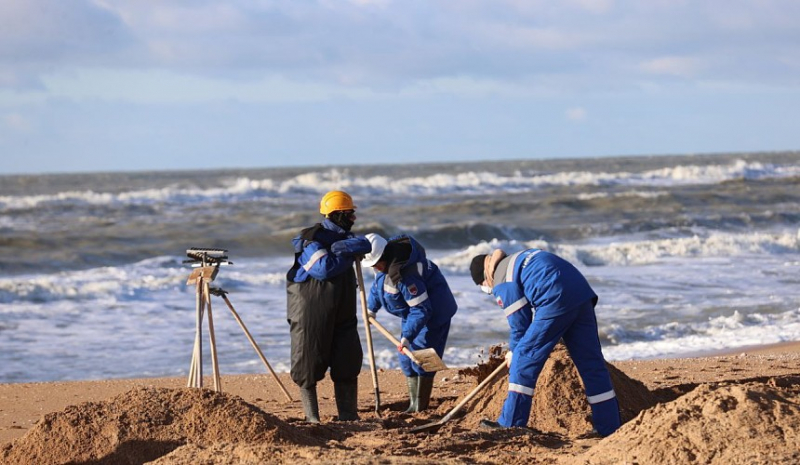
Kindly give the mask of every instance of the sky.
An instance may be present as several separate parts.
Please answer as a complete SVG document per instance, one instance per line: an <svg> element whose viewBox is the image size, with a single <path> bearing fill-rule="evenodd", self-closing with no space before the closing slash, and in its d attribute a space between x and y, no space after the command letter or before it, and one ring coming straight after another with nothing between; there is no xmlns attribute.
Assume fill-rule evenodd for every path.
<svg viewBox="0 0 800 465"><path fill-rule="evenodd" d="M800 2L794 0L239 0L0 0L0 174L233 168L463 161L800 150Z"/></svg>

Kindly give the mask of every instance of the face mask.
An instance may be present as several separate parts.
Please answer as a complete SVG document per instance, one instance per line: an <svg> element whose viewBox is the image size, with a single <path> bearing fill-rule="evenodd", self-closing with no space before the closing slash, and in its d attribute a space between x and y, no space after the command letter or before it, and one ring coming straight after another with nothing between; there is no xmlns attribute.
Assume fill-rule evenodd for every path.
<svg viewBox="0 0 800 465"><path fill-rule="evenodd" d="M338 212L338 211L332 213L328 216L334 224L339 226L346 231L349 232L354 224L355 218L354 212L350 211L344 211Z"/></svg>
<svg viewBox="0 0 800 465"><path fill-rule="evenodd" d="M492 293L492 287L481 285L480 288L480 290L486 294L491 295Z"/></svg>

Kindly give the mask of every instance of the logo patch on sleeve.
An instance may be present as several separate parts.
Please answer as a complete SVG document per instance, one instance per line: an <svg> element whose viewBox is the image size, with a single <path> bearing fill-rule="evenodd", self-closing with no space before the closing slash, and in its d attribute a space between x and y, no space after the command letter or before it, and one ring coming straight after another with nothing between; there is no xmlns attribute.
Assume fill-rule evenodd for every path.
<svg viewBox="0 0 800 465"><path fill-rule="evenodd" d="M418 290L416 284L412 284L406 288L408 289L408 290L410 294L416 296L418 292Z"/></svg>
<svg viewBox="0 0 800 465"><path fill-rule="evenodd" d="M504 304L502 298L498 296L497 295L496 300L497 304L502 308L504 308Z"/></svg>

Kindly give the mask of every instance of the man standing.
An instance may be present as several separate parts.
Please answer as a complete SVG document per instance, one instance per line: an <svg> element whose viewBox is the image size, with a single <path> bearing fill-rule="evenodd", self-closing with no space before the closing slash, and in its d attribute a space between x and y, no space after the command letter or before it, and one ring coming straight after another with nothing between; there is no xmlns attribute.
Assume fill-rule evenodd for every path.
<svg viewBox="0 0 800 465"><path fill-rule="evenodd" d="M536 381L546 361L557 342L562 338L583 382L592 412L592 421L598 434L605 437L617 430L621 424L618 403L601 350L594 308L598 298L582 274L571 264L554 254L538 249L530 249L508 256L500 249L489 255L479 255L473 258L470 267L472 279L485 292L494 296L506 315L510 328L509 351L506 356L509 367L509 388L502 412L497 422L483 420L481 424L483 428L525 427L528 423Z"/></svg>
<svg viewBox="0 0 800 465"><path fill-rule="evenodd" d="M362 350L357 328L356 305L356 279L353 267L355 258L370 251L370 243L363 237L357 237L349 232L356 219L356 208L350 195L342 191L330 191L323 196L320 203L320 212L325 218L323 222L303 230L293 240L295 256L294 264L287 274L287 319L290 326L291 344L291 378L300 387L306 422L320 423L316 387L317 382L323 379L328 368L333 382L339 421L357 420L357 378L362 365Z"/></svg>
<svg viewBox="0 0 800 465"><path fill-rule="evenodd" d="M383 307L390 313L402 319L402 330L400 350L400 366L407 379L410 403L406 413L419 412L428 409L435 373L426 371L411 362L410 358L401 352L404 346L413 351L432 347L441 358L444 352L452 318L457 310L457 304L447 282L436 264L426 257L425 249L412 236L402 235L391 238L388 242L378 234L366 234L372 246L371 252L364 257L362 264L374 268L378 272L369 296L368 308L374 318L374 312Z"/></svg>

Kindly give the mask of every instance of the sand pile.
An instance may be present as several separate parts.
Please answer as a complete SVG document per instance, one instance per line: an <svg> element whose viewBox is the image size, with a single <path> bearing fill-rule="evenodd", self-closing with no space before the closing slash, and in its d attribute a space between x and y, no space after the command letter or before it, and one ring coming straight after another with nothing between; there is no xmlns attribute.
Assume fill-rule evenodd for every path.
<svg viewBox="0 0 800 465"><path fill-rule="evenodd" d="M294 427L246 402L238 397L203 389L137 388L103 402L89 402L71 406L62 411L45 415L29 432L0 451L0 463L55 463L82 462L124 464L138 464L158 458L185 444L204 446L215 443L264 442L316 445L321 443L301 433Z"/></svg>
<svg viewBox="0 0 800 465"><path fill-rule="evenodd" d="M543 432L549 432L575 436L587 433L592 429L591 412L580 377L565 347L560 343L554 350L545 365L536 385L529 426ZM607 363L618 399L623 423L629 421L643 410L655 405L656 399L644 384L629 377L611 365ZM500 413L507 394L508 376L501 376L485 388L484 392L475 399L464 422L469 426L476 427L482 418L497 419ZM471 370L480 380L483 373L492 371L493 367L502 362L501 357L493 357L485 363L485 367Z"/></svg>
<svg viewBox="0 0 800 465"><path fill-rule="evenodd" d="M791 379L774 379L765 383L758 382L718 385L704 384L672 402L658 405L646 411L594 447L581 458L590 464L643 463L675 464L698 463L739 464L784 463L800 463L800 377Z"/></svg>

